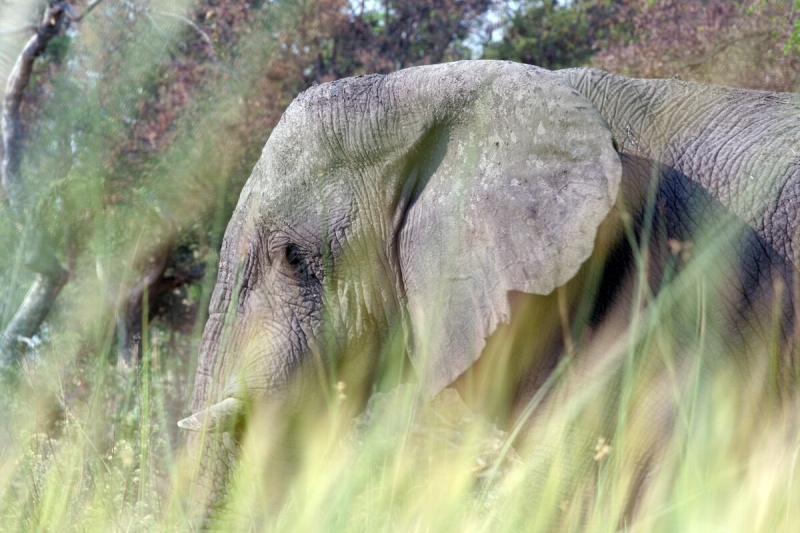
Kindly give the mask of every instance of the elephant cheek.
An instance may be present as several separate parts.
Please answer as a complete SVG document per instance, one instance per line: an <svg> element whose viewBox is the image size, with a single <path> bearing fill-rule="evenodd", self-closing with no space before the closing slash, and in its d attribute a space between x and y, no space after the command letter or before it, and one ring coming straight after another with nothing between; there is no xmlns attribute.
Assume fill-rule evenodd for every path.
<svg viewBox="0 0 800 533"><path fill-rule="evenodd" d="M262 315L236 325L231 334L231 339L223 350L226 360L217 382L222 385L222 398L234 397L245 398L258 402L263 401L271 403L280 401L290 385L289 381L294 379L300 362L305 351L300 339L303 335L293 333L299 331L299 326L290 324L276 324L273 317L266 317Z"/></svg>
<svg viewBox="0 0 800 533"><path fill-rule="evenodd" d="M258 344L254 334L255 329L249 326L250 320L239 319L234 320L222 313L213 313L209 318L203 333L200 347L192 411L194 413L204 410L212 404L241 391L241 387L232 386L250 371L255 372L256 362L262 357L255 348Z"/></svg>

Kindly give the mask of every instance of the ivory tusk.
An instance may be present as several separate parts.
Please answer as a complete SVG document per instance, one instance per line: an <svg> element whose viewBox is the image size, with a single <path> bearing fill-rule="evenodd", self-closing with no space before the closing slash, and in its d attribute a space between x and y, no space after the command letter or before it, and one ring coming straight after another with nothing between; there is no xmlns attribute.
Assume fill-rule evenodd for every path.
<svg viewBox="0 0 800 533"><path fill-rule="evenodd" d="M198 432L204 430L210 432L220 432L228 430L233 427L237 419L243 415L245 406L244 402L235 398L228 398L205 409L177 422L178 427L185 430Z"/></svg>

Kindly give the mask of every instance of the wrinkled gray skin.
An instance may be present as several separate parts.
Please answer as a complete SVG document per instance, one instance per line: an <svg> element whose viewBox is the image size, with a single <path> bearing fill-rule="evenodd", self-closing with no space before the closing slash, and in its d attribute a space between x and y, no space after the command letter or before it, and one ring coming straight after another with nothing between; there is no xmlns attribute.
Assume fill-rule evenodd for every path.
<svg viewBox="0 0 800 533"><path fill-rule="evenodd" d="M800 264L800 98L796 95L767 93L668 80L635 80L591 69L552 71L506 62L475 61L413 68L391 74L346 79L308 89L293 102L270 137L241 197L223 240L218 280L201 346L191 417L180 426L197 430L205 423L221 432L245 403L291 404L320 395L319 365L354 387L368 387L382 346L400 328L410 361L428 397L458 382L465 372L494 364L479 360L487 338L510 319L520 299L535 307L540 342L502 394L510 411L534 395L566 349L555 288L566 287L565 299L585 289L588 264L602 265L596 305L587 316L587 359L591 359L591 337L605 322L624 321L631 304L631 246L622 228L631 220L640 246L648 245L651 286L656 292L669 268L677 269L673 243L697 239L703 228L738 228L718 253L728 307L719 317L719 329L732 350L770 334L758 319L778 308L781 341L790 360L792 308L786 291L775 290L777 280L789 288ZM200 479L209 492L198 500L205 505L223 492L234 448L229 432L219 437L228 444L202 459Z"/></svg>

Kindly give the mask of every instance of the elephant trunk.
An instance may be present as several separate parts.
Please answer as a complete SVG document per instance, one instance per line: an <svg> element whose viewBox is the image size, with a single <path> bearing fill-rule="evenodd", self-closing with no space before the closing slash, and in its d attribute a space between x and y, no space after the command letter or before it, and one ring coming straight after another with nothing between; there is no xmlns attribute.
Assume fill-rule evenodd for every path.
<svg viewBox="0 0 800 533"><path fill-rule="evenodd" d="M194 463L197 469L193 476L193 482L189 505L189 517L192 524L198 529L206 528L215 511L225 501L228 484L236 459L236 443L232 434L228 432L222 433L203 432L192 432L187 439L190 449L194 450L193 457Z"/></svg>
<svg viewBox="0 0 800 533"><path fill-rule="evenodd" d="M235 435L229 430L234 427L233 419L241 414L241 402L234 400L219 403L220 379L225 358L224 352L225 320L235 282L235 271L225 259L228 243L224 241L219 268L218 281L210 302L210 314L201 339L190 416L178 422L178 426L185 431L187 447L194 465L193 480L193 490L190 496L190 516L192 523L202 529L206 527L214 511L225 499L225 493L236 456Z"/></svg>
<svg viewBox="0 0 800 533"><path fill-rule="evenodd" d="M193 398L191 404L192 414L204 409L210 399L211 386L213 381L214 368L218 357L219 347L223 331L224 315L215 313L210 315L205 327L201 342L196 373Z"/></svg>
<svg viewBox="0 0 800 533"><path fill-rule="evenodd" d="M215 506L224 499L224 492L235 457L233 447L225 445L227 439L224 434L204 427L207 420L214 427L220 427L214 422L220 419L212 408L204 409L212 390L213 374L224 322L222 314L212 314L207 322L202 339L195 382L194 395L191 406L192 415L178 422L178 427L186 431L186 442L195 469L192 476L193 482L193 490L190 496L190 518L193 524L202 529L207 523Z"/></svg>

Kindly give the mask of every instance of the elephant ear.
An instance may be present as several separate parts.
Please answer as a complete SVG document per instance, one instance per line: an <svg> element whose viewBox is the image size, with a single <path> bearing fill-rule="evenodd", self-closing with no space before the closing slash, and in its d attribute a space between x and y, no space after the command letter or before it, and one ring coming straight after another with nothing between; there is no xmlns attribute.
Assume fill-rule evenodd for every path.
<svg viewBox="0 0 800 533"><path fill-rule="evenodd" d="M421 109L428 109L432 117L408 158L409 188L397 239L398 258L403 281L408 317L409 355L428 396L433 396L452 382L480 357L486 339L500 323L509 321L509 291L546 295L573 277L592 251L599 225L608 216L616 200L622 169L608 126L592 105L556 72L507 63L480 63L470 65L456 64L431 77L414 82Z"/></svg>

